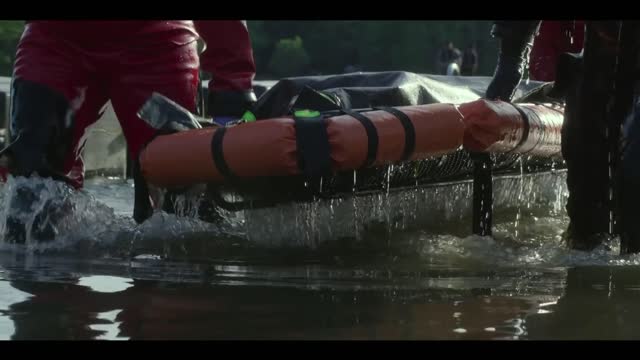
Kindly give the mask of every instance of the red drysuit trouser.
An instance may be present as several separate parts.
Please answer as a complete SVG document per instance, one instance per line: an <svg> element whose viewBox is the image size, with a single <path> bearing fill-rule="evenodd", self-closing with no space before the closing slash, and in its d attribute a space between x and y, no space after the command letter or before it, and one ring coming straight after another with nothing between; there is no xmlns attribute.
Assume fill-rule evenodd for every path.
<svg viewBox="0 0 640 360"><path fill-rule="evenodd" d="M84 175L81 152L85 130L99 119L106 103L110 100L123 131L131 155L136 156L143 146L154 135L154 130L137 116L137 112L153 92L161 93L191 111L195 111L199 79L199 62L196 37L178 30L165 34L163 41L152 41L144 36L122 39L121 46L117 44L98 44L94 46L76 43L49 31L44 24L29 23L18 46L13 77L45 85L65 96L75 114L72 151L66 157L63 170L77 187L82 187Z"/></svg>

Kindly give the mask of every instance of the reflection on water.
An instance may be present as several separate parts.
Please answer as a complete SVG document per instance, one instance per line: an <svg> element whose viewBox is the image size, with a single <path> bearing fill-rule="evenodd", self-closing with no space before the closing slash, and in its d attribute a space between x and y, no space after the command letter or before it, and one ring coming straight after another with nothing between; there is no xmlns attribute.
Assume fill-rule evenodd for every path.
<svg viewBox="0 0 640 360"><path fill-rule="evenodd" d="M95 324L89 325L90 329L97 331L102 332L102 334L96 337L95 340L128 340L128 337L123 337L119 336L119 326L121 322L116 321L117 316L123 311L121 310L108 311L110 312L98 313L96 316L96 320L103 320L106 322L103 324Z"/></svg>
<svg viewBox="0 0 640 360"><path fill-rule="evenodd" d="M87 276L79 278L77 284L80 286L84 286L90 288L93 292L104 293L115 293L126 290L127 288L132 287L131 280L119 277L94 275L95 276Z"/></svg>
<svg viewBox="0 0 640 360"><path fill-rule="evenodd" d="M149 280L133 280L124 277L104 276L99 279L83 276L74 280L71 274L77 270L71 265L68 273L46 283L20 280L0 281L34 296L7 304L7 317L15 323L12 339L281 339L426 339L491 338L514 334L506 323L535 307L536 301L549 300L543 295L539 300L515 298L499 290L494 295L481 275L425 286L420 279L405 279L404 286L393 286L368 288L355 279L333 279L344 284L338 290L325 285L316 289L283 286L273 283L262 286L232 284L212 286L194 282L184 283ZM125 282L135 284L120 291L100 292L106 286L111 289ZM10 276L20 277L20 271L12 270ZM86 287L88 283L95 284L100 290ZM79 279L84 279L84 286L79 285ZM492 326L495 331L485 331Z"/></svg>
<svg viewBox="0 0 640 360"><path fill-rule="evenodd" d="M5 281L0 281L0 340L8 340L15 331L14 324L8 314L9 307L13 304L23 302L29 299L31 295L23 292L10 285L10 283Z"/></svg>
<svg viewBox="0 0 640 360"><path fill-rule="evenodd" d="M258 266L165 264L133 264L129 267L105 262L91 264L39 259L28 271L16 261L4 259L9 266L0 279L2 337L14 339L372 339L635 339L640 330L640 266L582 266L566 269L486 267L447 269L427 266L409 271L402 266L373 269L364 265L336 270L334 266L303 266L284 268L277 265ZM153 279L153 272L133 270L137 267L163 268L167 275L161 279Z"/></svg>
<svg viewBox="0 0 640 360"><path fill-rule="evenodd" d="M3 296L1 305L3 323L14 323L4 328L3 336L15 339L633 339L640 329L639 315L640 268L636 266L582 266L566 269L488 267L455 268L388 266L380 267L363 265L335 270L336 266L301 266L284 268L278 265L261 266L175 263L135 264L125 268L121 263L84 263L39 259L27 271L17 259L3 259L8 266L0 280ZM161 279L154 279L161 269L167 274Z"/></svg>
<svg viewBox="0 0 640 360"><path fill-rule="evenodd" d="M139 339L633 339L640 335L640 256L618 256L616 242L590 253L566 250L560 236L567 223L563 211L565 192L561 173L539 178L525 177L504 179L497 191L496 231L494 238L466 237L469 215L464 209L469 199L468 184L395 195L282 207L272 211L258 210L236 215L231 233L225 228L160 214L139 228L129 220L132 184L121 181L94 181L76 201L84 211L68 221L76 230L57 240L58 248L34 252L6 245L0 252L0 339L97 339L116 340ZM97 225L96 216L107 217Z"/></svg>

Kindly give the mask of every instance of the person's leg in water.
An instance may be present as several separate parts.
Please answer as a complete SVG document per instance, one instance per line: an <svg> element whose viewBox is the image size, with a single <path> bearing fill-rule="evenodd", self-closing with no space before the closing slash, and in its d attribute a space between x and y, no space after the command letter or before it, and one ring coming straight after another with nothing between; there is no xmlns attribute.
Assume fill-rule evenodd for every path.
<svg viewBox="0 0 640 360"><path fill-rule="evenodd" d="M142 106L151 96L155 92L162 94L191 112L195 113L199 80L199 60L197 52L196 37L188 32L184 34L176 34L177 39L171 39L169 35L158 34L159 37L164 37L162 41L147 42L143 39L109 62L111 69L107 70L115 75L109 83L109 96L127 142L129 154L134 161L147 143L153 139L157 131L138 117L138 112ZM163 210L173 212L174 192L168 191L162 206ZM134 218L140 223L152 214L147 210L142 214L138 209L134 209ZM194 41L179 41L190 36ZM136 187L144 185L136 181ZM156 208L161 204L154 204Z"/></svg>
<svg viewBox="0 0 640 360"><path fill-rule="evenodd" d="M609 143L607 125L608 104L615 74L616 59L614 55L617 38L618 23L613 21L587 22L585 44L581 79L567 94L565 116L562 132L562 154L567 166L567 183L569 195L566 207L570 222L565 237L570 247L575 249L590 250L601 244L611 230L610 217L612 206L610 199L611 182L609 172Z"/></svg>
<svg viewBox="0 0 640 360"><path fill-rule="evenodd" d="M155 42L148 39L133 40L126 52L113 61L114 67L113 73L118 74L110 85L110 96L128 143L130 155L135 160L145 144L149 142L155 134L154 130L137 116L138 111L154 91L164 95L189 111L195 112L199 81L199 69L210 72L213 78L209 84L207 116L212 116L216 122L223 124L229 119L239 119L252 105L256 100L252 87L252 80L255 74L255 66L248 31L245 23L241 21L194 21L194 28L154 34ZM197 210L200 219L211 222L219 221L218 208L213 201L202 201ZM168 212L175 212L174 205L175 198L179 191L167 191L162 209ZM144 206L135 206L134 217L139 223L149 216L149 209L143 210ZM199 57L197 53L195 33L191 31L195 29L206 43L206 49ZM136 201L144 201L136 196Z"/></svg>
<svg viewBox="0 0 640 360"><path fill-rule="evenodd" d="M15 177L29 177L34 174L66 183L75 188L81 187L83 180L82 167L78 152L79 142L86 128L97 120L99 111L106 102L106 96L87 66L90 62L82 52L71 43L57 38L36 25L28 24L18 46L12 88L12 98L10 131L13 144L10 150L9 172ZM5 243L24 243L30 230L33 238L39 241L52 240L56 232L56 219L64 215L66 205L52 198L44 204L39 204L42 188L23 186L11 194L5 227ZM29 217L35 218L29 230L27 225Z"/></svg>
<svg viewBox="0 0 640 360"><path fill-rule="evenodd" d="M640 107L637 76L640 56L640 21L622 21L620 26L619 47L615 97L610 118L611 124L616 129L624 129L621 134L622 141L612 144L615 157L614 170L616 174L615 200L617 205L616 212L616 232L620 234L622 254L640 252L640 210L638 206L640 199Z"/></svg>
<svg viewBox="0 0 640 360"><path fill-rule="evenodd" d="M579 82L568 87L566 97L567 103L562 134L562 152L568 168L567 182L569 193L567 207L570 223L565 236L570 247L577 249L591 249L603 242L603 235L609 234L611 202L608 195L612 184L609 177L609 140L607 136L607 103L613 82L615 66L615 58L613 54L616 37L617 22L589 22L584 54L583 73L578 76ZM487 90L486 97L490 99L499 99L510 101L517 85L522 77L525 62L535 31L536 21L505 21L496 23L494 34L501 39L499 62L493 79Z"/></svg>

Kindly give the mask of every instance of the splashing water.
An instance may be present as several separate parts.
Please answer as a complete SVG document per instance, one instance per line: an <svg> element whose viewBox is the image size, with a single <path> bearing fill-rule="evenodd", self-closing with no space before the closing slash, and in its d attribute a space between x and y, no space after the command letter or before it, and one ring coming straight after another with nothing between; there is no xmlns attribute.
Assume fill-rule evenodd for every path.
<svg viewBox="0 0 640 360"><path fill-rule="evenodd" d="M166 258L180 256L205 258L225 253L223 249L247 247L283 251L296 248L311 252L341 249L379 253L401 259L418 256L424 260L452 261L487 265L564 266L575 264L595 264L626 265L640 264L640 256L618 256L619 240L588 253L567 250L561 237L567 224L564 210L567 194L563 170L540 174L497 177L494 186L494 238L469 237L471 216L470 205L472 190L471 182L461 182L402 191L317 201L304 204L287 204L272 208L248 210L236 213L223 212L221 224L215 225L190 218L158 212L140 226L131 219L132 183L122 180L105 180L88 183L86 190L73 192L53 181L46 179L10 178L0 193L2 203L0 229L3 234L8 208L8 199L18 186L41 188L42 202L60 195L72 204L74 211L60 221L55 241L48 243L28 241L26 246L6 244L0 237L0 250L66 251L95 250L92 255L128 258L138 256ZM178 198L183 210L189 215L194 206L188 198Z"/></svg>
<svg viewBox="0 0 640 360"><path fill-rule="evenodd" d="M148 246L150 242L165 246L169 242L191 235L201 233L216 234L219 229L214 225L195 220L189 217L179 216L158 212L141 225L137 225L131 217L131 209L123 209L122 203L130 206L133 195L132 187L128 183L121 180L96 184L89 184L88 189L75 191L64 184L51 179L34 176L30 178L18 177L10 177L5 185L0 188L0 202L4 205L0 211L0 250L47 252L88 252L92 254L127 255L130 250L140 246ZM67 212L55 224L55 237L54 241L41 242L32 234L36 216L48 202L67 206ZM27 233L25 246L5 243L6 221L8 215L16 216L26 225ZM29 212L18 212L10 208L10 200L20 188L27 189L38 195ZM178 211L192 216L194 205L192 200L180 196L177 200ZM114 198L106 202L96 199L96 195ZM108 206L109 201L115 208Z"/></svg>
<svg viewBox="0 0 640 360"><path fill-rule="evenodd" d="M28 179L21 177L16 178L10 177L2 192L0 200L4 204L0 218L0 234L4 235L0 243L4 246L10 246L4 240L7 215L13 215L26 225L27 230L26 243L27 249L41 251L49 249L64 249L82 242L86 245L100 243L106 244L115 240L115 229L130 227L132 223L128 219L116 217L113 209L97 201L87 191L74 191L64 184L49 179L45 179L35 176ZM54 224L56 232L55 242L38 242L33 233L36 215L43 210L48 202L58 206L64 206L70 203L72 210L63 215L62 219ZM9 199L16 194L19 189L27 189L37 195L36 200L32 205L30 211L9 213L11 211Z"/></svg>

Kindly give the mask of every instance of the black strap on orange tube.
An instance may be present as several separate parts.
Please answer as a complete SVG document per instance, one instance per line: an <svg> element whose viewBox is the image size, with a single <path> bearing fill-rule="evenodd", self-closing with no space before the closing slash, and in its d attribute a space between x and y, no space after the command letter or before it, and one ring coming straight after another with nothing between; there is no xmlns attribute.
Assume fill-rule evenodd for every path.
<svg viewBox="0 0 640 360"><path fill-rule="evenodd" d="M408 160L415 150L416 140L416 135L414 126L410 119L406 114L399 110L395 108L389 107L379 107L374 109L376 109L387 112L395 116L399 120L402 125L404 129L405 135L405 145L403 153L401 160L404 161Z"/></svg>
<svg viewBox="0 0 640 360"><path fill-rule="evenodd" d="M211 146L212 156L214 160L215 165L220 173L227 179L232 180L237 178L231 171L226 161L224 156L223 143L224 138L227 129L224 127L219 127L215 132L212 138L211 142Z"/></svg>
<svg viewBox="0 0 640 360"><path fill-rule="evenodd" d="M324 117L318 111L300 110L294 112L294 120L296 132L297 153L298 165L303 174L308 177L319 177L331 174L331 165L330 146Z"/></svg>
<svg viewBox="0 0 640 360"><path fill-rule="evenodd" d="M342 112L346 114L355 118L362 124L366 131L368 140L368 144L367 157L363 167L370 167L374 164L377 157L378 147L379 140L377 130L375 126L371 120L364 115L360 113L347 109L342 109Z"/></svg>

